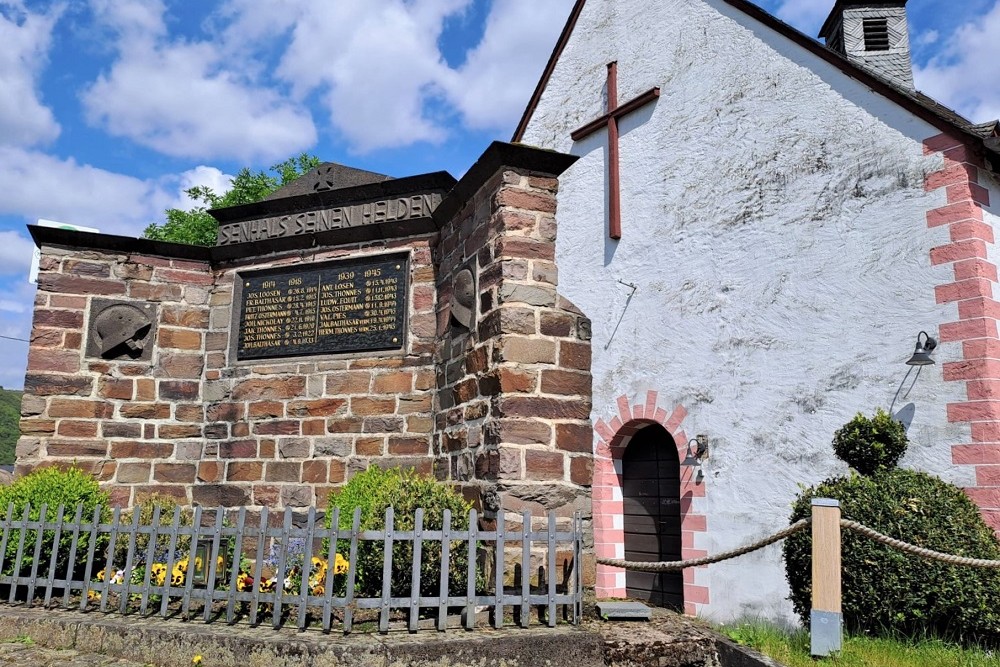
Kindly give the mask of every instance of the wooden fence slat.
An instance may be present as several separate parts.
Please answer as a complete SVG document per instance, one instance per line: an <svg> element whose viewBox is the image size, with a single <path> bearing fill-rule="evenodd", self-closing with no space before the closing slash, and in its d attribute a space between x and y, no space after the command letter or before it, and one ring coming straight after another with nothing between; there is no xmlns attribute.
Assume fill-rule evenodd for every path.
<svg viewBox="0 0 1000 667"><path fill-rule="evenodd" d="M574 626L579 625L582 615L582 518L580 512L574 512L574 519L573 535L574 547L573 582L573 594L574 598L573 607L573 614L572 621Z"/></svg>
<svg viewBox="0 0 1000 667"><path fill-rule="evenodd" d="M355 595L357 568L358 541L360 528L361 507L356 507L353 514L350 539L349 563L346 587L344 622L344 630L345 634L351 632L353 623L353 603Z"/></svg>
<svg viewBox="0 0 1000 667"><path fill-rule="evenodd" d="M504 592L503 588L504 574L505 530L505 511L502 505L497 511L496 526L494 570L494 584L495 596L493 625L495 629L503 628L504 600Z"/></svg>
<svg viewBox="0 0 1000 667"><path fill-rule="evenodd" d="M309 581L312 574L312 548L313 536L315 531L316 515L315 507L310 507L307 516L306 536L304 545L301 584L299 592L298 629L302 632L306 627L307 607L310 590Z"/></svg>
<svg viewBox="0 0 1000 667"><path fill-rule="evenodd" d="M238 589L238 584L241 571L241 562L243 551L243 545L246 515L246 507L240 507L238 512L236 532L233 538L234 542L233 552L233 561L230 565L229 588L226 615L227 624L231 625L235 623L235 612L236 596Z"/></svg>
<svg viewBox="0 0 1000 667"><path fill-rule="evenodd" d="M125 565L123 569L123 586L120 596L119 613L123 614L126 612L129 598L131 579L131 572L134 565L134 556L140 519L141 508L137 505L133 511L133 520L128 529L128 540ZM115 548L115 544L111 544L111 549Z"/></svg>
<svg viewBox="0 0 1000 667"><path fill-rule="evenodd" d="M531 571L531 527L532 515L530 510L523 510L522 515L522 532L521 593L520 625L523 629L529 627L530 621L530 608L529 603Z"/></svg>
<svg viewBox="0 0 1000 667"><path fill-rule="evenodd" d="M443 511L443 519L441 535L441 570L439 592L438 613L436 629L443 632L447 629L447 600L449 591L450 563L451 521L451 512L448 508Z"/></svg>
<svg viewBox="0 0 1000 667"><path fill-rule="evenodd" d="M169 538L166 567L167 567L164 589L161 599L161 604L160 613L162 618L166 618L167 616L170 597L169 593L172 587L173 571L177 564L176 552L178 544L178 536L181 520L181 510L180 506L176 506L173 515L169 533Z"/></svg>
<svg viewBox="0 0 1000 667"><path fill-rule="evenodd" d="M65 582L63 592L63 599L62 606L69 609L69 603L75 566L82 520L83 503L78 503L76 509L72 526L73 530L67 570L65 576ZM0 547L0 558L2 558L3 547ZM2 571L2 565L0 565L0 571Z"/></svg>
<svg viewBox="0 0 1000 667"><path fill-rule="evenodd" d="M88 607L91 588L91 581L93 574L93 568L99 532L100 517L102 516L102 506L96 505L94 511L92 521L90 527L88 553L85 568L82 593L79 610L84 611Z"/></svg>
<svg viewBox="0 0 1000 667"><path fill-rule="evenodd" d="M547 575L548 591L548 613L547 618L549 627L556 627L556 584L557 580L556 573L556 517L554 512L550 511L548 515L548 533L547 537L548 547L548 571Z"/></svg>
<svg viewBox="0 0 1000 667"><path fill-rule="evenodd" d="M281 542L281 548L279 552L278 568L275 586L272 620L272 626L276 629L281 628L281 621L284 592L284 582L287 575L287 559L291 528L292 516L291 507L285 509L281 533L279 538Z"/></svg>
<svg viewBox="0 0 1000 667"><path fill-rule="evenodd" d="M253 580L254 581L250 612L250 623L252 627L256 627L258 623L258 610L261 591L260 593L264 555L263 555L267 540L267 529L269 518L269 512L266 506L261 510L257 540L256 558L255 562Z"/></svg>
<svg viewBox="0 0 1000 667"><path fill-rule="evenodd" d="M107 605L111 582L115 571L113 566L113 562L115 547L120 526L120 521L121 507L116 507L113 513L113 516L110 533L110 540L106 557L104 570L103 585L101 593L100 610L102 613L107 611Z"/></svg>
<svg viewBox="0 0 1000 667"><path fill-rule="evenodd" d="M145 555L145 565L141 592L139 612L141 616L146 616L148 611L149 592L155 556L155 548L158 541L158 534L160 525L161 511L160 505L155 505Z"/></svg>
<svg viewBox="0 0 1000 667"><path fill-rule="evenodd" d="M467 545L468 560L466 604L465 629L471 630L475 625L476 591L476 568L478 533L478 515L476 509L470 509L468 518Z"/></svg>
<svg viewBox="0 0 1000 667"><path fill-rule="evenodd" d="M419 606L422 550L422 540L424 513L423 508L418 508L415 513L414 522L412 557L410 603L408 628L411 633L417 631L418 627L420 604Z"/></svg>
<svg viewBox="0 0 1000 667"><path fill-rule="evenodd" d="M206 556L207 563L203 563L203 570L207 575L205 591L205 604L203 616L205 623L210 621L215 597L216 581L218 574L218 564L224 515L224 508L220 505L216 511L216 519L212 534L212 544ZM198 545L193 545L194 549Z"/></svg>
<svg viewBox="0 0 1000 667"><path fill-rule="evenodd" d="M10 530L13 523L14 504L10 502L4 515L2 523L3 529L2 538L0 538L0 573L2 573L6 554L6 550L9 539ZM16 570L11 571L16 575Z"/></svg>
<svg viewBox="0 0 1000 667"><path fill-rule="evenodd" d="M196 506L194 515L191 535L186 562L186 569L184 575L184 589L182 601L182 616L185 620L190 618L189 612L193 588L193 576L195 556L198 541L201 534L202 510L202 506Z"/></svg>
<svg viewBox="0 0 1000 667"><path fill-rule="evenodd" d="M27 526L29 522L30 512L30 504L26 504L23 511L20 526L18 540L18 545L13 563L11 585L9 593L8 603L13 604L15 600L16 592L17 588L21 581L20 572L26 538Z"/></svg>
<svg viewBox="0 0 1000 667"><path fill-rule="evenodd" d="M48 504L42 503L40 510L40 514L34 547L31 567L28 580L28 592L26 602L27 607L33 606L33 601L38 575L39 560L41 556L41 548L44 538L44 529L47 516Z"/></svg>
<svg viewBox="0 0 1000 667"><path fill-rule="evenodd" d="M327 551L327 570L324 583L324 594L322 623L323 631L328 634L331 629L332 601L334 592L336 557L338 550L340 507L334 507L331 521L331 530L329 538L329 545Z"/></svg>
<svg viewBox="0 0 1000 667"><path fill-rule="evenodd" d="M58 506L53 545L47 575L47 581L43 604L43 608L48 608L50 603L54 585L56 566L58 558L58 554L64 522L64 517L65 507L63 503Z"/></svg>
<svg viewBox="0 0 1000 667"><path fill-rule="evenodd" d="M380 633L384 634L388 633L392 576L392 564L394 533L394 514L392 506L386 508L385 517L385 526L382 592L380 600L381 608L378 627Z"/></svg>

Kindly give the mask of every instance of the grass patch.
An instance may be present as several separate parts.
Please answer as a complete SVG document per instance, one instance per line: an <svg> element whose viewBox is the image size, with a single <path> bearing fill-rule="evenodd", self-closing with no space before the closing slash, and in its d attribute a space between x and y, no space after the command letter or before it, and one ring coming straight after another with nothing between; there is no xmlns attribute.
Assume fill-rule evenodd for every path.
<svg viewBox="0 0 1000 667"><path fill-rule="evenodd" d="M14 643L21 644L29 646L33 646L35 644L34 640L30 637L26 635L21 635L17 637L5 641L5 643Z"/></svg>
<svg viewBox="0 0 1000 667"><path fill-rule="evenodd" d="M975 648L965 648L934 639L915 640L862 637L845 637L842 652L827 659L813 659L810 654L810 637L806 630L784 630L764 622L748 621L720 627L720 631L734 641L758 651L789 667L816 667L820 665L833 665L851 667L1000 667L1000 652Z"/></svg>

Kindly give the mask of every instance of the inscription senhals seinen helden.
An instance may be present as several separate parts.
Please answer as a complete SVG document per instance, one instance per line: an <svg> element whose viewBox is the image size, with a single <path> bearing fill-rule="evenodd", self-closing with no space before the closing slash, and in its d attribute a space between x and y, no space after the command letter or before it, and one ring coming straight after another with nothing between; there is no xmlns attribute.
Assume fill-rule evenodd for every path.
<svg viewBox="0 0 1000 667"><path fill-rule="evenodd" d="M344 228L417 219L430 216L443 199L438 192L305 212L301 213L219 225L218 245L227 245L321 232Z"/></svg>
<svg viewBox="0 0 1000 667"><path fill-rule="evenodd" d="M406 320L407 258L403 256L331 263L319 268L241 277L242 293L237 351L238 359L395 349L403 346Z"/></svg>

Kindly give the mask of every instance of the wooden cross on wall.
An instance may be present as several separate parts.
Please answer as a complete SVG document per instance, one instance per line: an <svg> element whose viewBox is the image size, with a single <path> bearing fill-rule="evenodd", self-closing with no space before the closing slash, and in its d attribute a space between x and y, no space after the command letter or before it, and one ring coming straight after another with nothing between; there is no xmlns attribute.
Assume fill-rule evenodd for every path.
<svg viewBox="0 0 1000 667"><path fill-rule="evenodd" d="M619 172L619 134L618 125L619 119L657 99L661 93L659 87L655 87L619 106L617 98L617 62L612 62L607 65L608 70L607 87L607 113L570 134L573 141L578 141L606 127L608 131L609 235L612 239L621 239L620 179Z"/></svg>

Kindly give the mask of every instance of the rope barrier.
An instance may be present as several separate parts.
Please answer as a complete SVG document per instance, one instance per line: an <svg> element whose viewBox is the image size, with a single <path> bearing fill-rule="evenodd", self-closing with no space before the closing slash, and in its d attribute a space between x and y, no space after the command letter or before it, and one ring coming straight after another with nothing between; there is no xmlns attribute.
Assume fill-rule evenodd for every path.
<svg viewBox="0 0 1000 667"><path fill-rule="evenodd" d="M805 529L811 525L811 518L801 520L770 536L739 548L723 552L712 556L676 561L651 562L601 558L596 559L598 564L642 572L662 573L721 562L753 552L780 541ZM980 568L1000 569L1000 560L977 559L948 554L917 546L882 534L858 522L842 518L840 524L844 528L901 551L929 560L936 560L947 564Z"/></svg>
<svg viewBox="0 0 1000 667"><path fill-rule="evenodd" d="M811 523L811 519L803 519L768 537L748 545L712 556L678 561L652 562L629 561L618 559L610 559L598 558L596 563L642 572L666 572L715 563L734 558L763 548L786 538L807 528Z"/></svg>
<svg viewBox="0 0 1000 667"><path fill-rule="evenodd" d="M935 560L953 565L958 565L970 567L1000 569L1000 561L962 557L944 553L920 547L882 534L855 521L842 519L841 526L898 550L930 560Z"/></svg>

